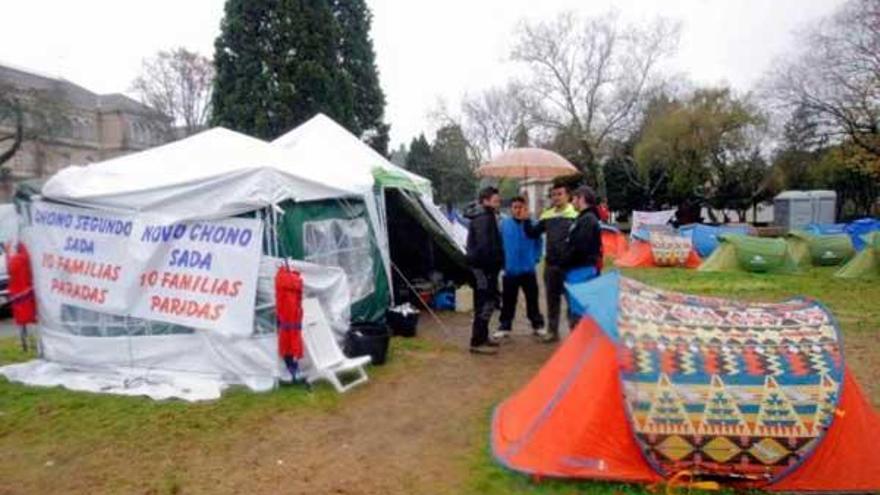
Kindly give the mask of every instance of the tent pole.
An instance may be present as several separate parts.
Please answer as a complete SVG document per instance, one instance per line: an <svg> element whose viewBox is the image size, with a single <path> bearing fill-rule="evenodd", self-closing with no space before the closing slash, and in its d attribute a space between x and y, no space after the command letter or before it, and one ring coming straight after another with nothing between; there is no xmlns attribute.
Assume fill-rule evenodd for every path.
<svg viewBox="0 0 880 495"><path fill-rule="evenodd" d="M450 339L451 332L447 326L442 321L439 317L421 298L418 292L397 266L397 265L392 262L392 267L405 283L412 293L416 296L416 300L420 301L421 304L428 312L440 327L445 337Z"/></svg>

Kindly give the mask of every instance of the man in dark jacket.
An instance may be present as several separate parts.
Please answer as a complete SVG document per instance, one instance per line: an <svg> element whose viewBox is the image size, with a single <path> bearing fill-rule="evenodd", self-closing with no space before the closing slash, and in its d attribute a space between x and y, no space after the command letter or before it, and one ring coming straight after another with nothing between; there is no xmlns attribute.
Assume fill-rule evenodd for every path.
<svg viewBox="0 0 880 495"><path fill-rule="evenodd" d="M551 202L552 206L542 213L537 224L525 223L526 233L531 237L536 238L542 234L546 236L545 242L546 250L544 272L544 279L548 320L546 331L537 332L538 337L544 342L554 342L559 339L558 332L562 297L564 293L565 265L567 259L566 242L571 227L577 216L577 212L570 202L569 190L565 185L557 184L551 190Z"/></svg>
<svg viewBox="0 0 880 495"><path fill-rule="evenodd" d="M566 282L571 283L583 282L595 277L599 274L599 268L602 254L600 222L595 193L589 186L582 186L573 193L573 203L578 212L578 216L571 228L566 243Z"/></svg>
<svg viewBox="0 0 880 495"><path fill-rule="evenodd" d="M466 257L474 277L474 316L470 346L471 352L481 354L496 354L497 344L489 340L489 323L498 303L498 275L504 264L504 255L501 236L498 225L497 213L501 202L498 190L493 187L486 187L480 191L477 209L467 215L470 220L468 231Z"/></svg>

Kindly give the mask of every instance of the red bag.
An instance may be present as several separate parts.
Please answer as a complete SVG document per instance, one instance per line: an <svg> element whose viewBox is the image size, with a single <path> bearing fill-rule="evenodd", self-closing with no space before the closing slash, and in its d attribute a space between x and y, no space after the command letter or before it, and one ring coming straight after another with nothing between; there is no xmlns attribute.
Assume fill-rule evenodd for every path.
<svg viewBox="0 0 880 495"><path fill-rule="evenodd" d="M286 266L281 266L278 271L275 280L277 325L278 335L279 353L281 357L291 357L298 360L303 357L302 328L302 299L303 283L299 273Z"/></svg>
<svg viewBox="0 0 880 495"><path fill-rule="evenodd" d="M14 321L18 325L24 325L36 322L36 303L33 290L33 280L28 252L25 246L19 242L14 252L10 247L7 251L7 268L9 276L8 288Z"/></svg>

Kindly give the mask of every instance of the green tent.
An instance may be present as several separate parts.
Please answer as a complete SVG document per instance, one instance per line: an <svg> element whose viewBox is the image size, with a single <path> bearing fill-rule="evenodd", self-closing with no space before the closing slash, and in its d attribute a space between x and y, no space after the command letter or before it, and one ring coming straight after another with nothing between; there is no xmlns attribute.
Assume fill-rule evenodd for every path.
<svg viewBox="0 0 880 495"><path fill-rule="evenodd" d="M846 278L876 278L880 277L880 232L873 232L862 237L865 241L866 247L861 251L845 265L835 273L835 277Z"/></svg>
<svg viewBox="0 0 880 495"><path fill-rule="evenodd" d="M820 266L834 266L843 264L854 256L855 252L851 239L848 234L837 234L817 235L802 231L796 230L790 232L786 239L796 263L801 267L807 267L811 265Z"/></svg>
<svg viewBox="0 0 880 495"><path fill-rule="evenodd" d="M705 260L698 269L702 271L743 271L759 273L792 273L798 270L797 262L794 258L788 243L784 239L778 238L763 238L737 234L721 234L719 238L719 246L710 257Z"/></svg>

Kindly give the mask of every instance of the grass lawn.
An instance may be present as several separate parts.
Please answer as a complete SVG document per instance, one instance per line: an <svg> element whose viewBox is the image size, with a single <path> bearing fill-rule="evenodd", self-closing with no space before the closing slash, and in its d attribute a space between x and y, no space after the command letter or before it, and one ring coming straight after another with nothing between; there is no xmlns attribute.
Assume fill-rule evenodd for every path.
<svg viewBox="0 0 880 495"><path fill-rule="evenodd" d="M798 296L805 296L818 299L828 306L837 318L843 331L844 347L849 363L861 385L876 408L880 403L880 349L873 349L873 343L880 334L880 285L877 281L836 279L831 276L837 268L816 268L800 275L765 275L741 273L711 273L680 269L657 268L622 270L625 275L656 286L689 293L720 296L729 298L770 302ZM527 477L503 468L493 460L487 447L473 455L471 479L473 493L498 494L600 494L651 493L643 487L608 483L547 480L535 483ZM487 418L485 433L488 438L489 432Z"/></svg>
<svg viewBox="0 0 880 495"><path fill-rule="evenodd" d="M57 477L61 492L86 492L82 485L101 486L101 493L136 493L165 494L190 493L187 473L180 468L173 452L206 449L225 451L234 437L251 434L257 439L261 426L272 422L277 415L334 413L344 399L327 384L318 384L311 393L289 388L267 393L253 393L244 389L227 390L220 400L210 402L154 401L144 397L128 397L68 391L59 387L53 388L30 387L10 382L0 376L0 493L32 493L33 489L7 485L8 480L31 481ZM413 354L430 351L433 347L422 340L396 340L389 352L391 365L370 370L373 380L405 368ZM36 357L21 351L18 338L1 338L0 343L0 365L24 361ZM81 484L73 488L65 487L63 479L76 477ZM136 478L121 470L113 471L120 464L140 475ZM130 459L117 459L134 452L138 454ZM82 469L93 470L84 480ZM142 478L151 479L145 485Z"/></svg>
<svg viewBox="0 0 880 495"><path fill-rule="evenodd" d="M437 339L409 339L394 339L388 365L370 371L372 384L353 396L339 396L327 387L318 387L312 395L288 389L260 395L234 389L215 402L191 404L175 401L156 402L144 398L118 397L21 386L0 378L0 494L40 492L55 486L60 492L141 493L233 493L248 485L254 492L277 493L273 483L274 450L266 467L261 451L250 451L274 440L264 429L282 418L294 425L327 416L327 424L291 435L293 443L310 434L323 441L336 442L330 427L346 432L347 414L356 414L371 403L376 411L393 411L402 418L416 413L429 396L418 395L430 386L445 399L421 412L423 419L406 423L392 419L377 422L381 445L387 445L383 437L396 431L395 442L416 446L437 444L451 432L444 429L427 430L425 426L431 421L465 432L437 455L448 460L430 493L549 494L599 493L616 495L648 492L642 487L603 483L545 480L538 482L500 467L492 458L487 448L491 407L522 383L522 377L507 382L493 378L511 372L506 366L520 370L519 377L529 376L544 358L528 361L527 368L503 355L491 360L476 360ZM825 303L841 321L848 363L875 406L880 405L880 352L874 344L880 329L880 284L869 281L844 281L832 278L833 269L815 269L805 274L789 276L702 272L672 269L626 270L627 275L658 286L681 291L750 300L776 301L795 296L815 297ZM423 489L405 490L406 475L417 476L419 468L386 466L380 475L358 459L348 465L363 466L365 476L397 476L405 470L398 493L420 493ZM31 358L18 350L16 338L0 339L0 365ZM472 381L474 372L486 377L486 390L462 401L457 379ZM443 403L463 412L457 421L435 413L433 407ZM467 314L462 316L453 333L467 334ZM526 355L540 349L527 343L513 349ZM399 456L418 459L425 451L403 451ZM385 488L344 493L389 493ZM409 402L401 401L406 390L414 393ZM459 480L456 485L444 484L446 478ZM252 483L248 477L252 471L260 474Z"/></svg>

